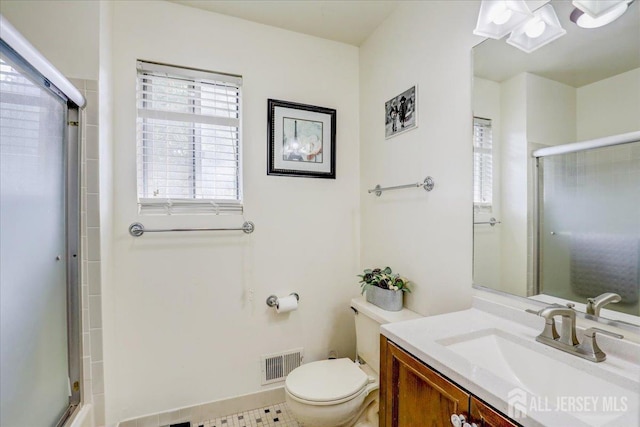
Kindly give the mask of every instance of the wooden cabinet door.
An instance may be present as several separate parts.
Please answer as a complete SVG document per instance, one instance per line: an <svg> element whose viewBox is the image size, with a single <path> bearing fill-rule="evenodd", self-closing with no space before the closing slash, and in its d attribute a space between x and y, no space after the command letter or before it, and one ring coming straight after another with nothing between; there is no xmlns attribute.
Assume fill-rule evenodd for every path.
<svg viewBox="0 0 640 427"><path fill-rule="evenodd" d="M477 424L478 427L517 427L518 425L510 420L505 416L495 410L482 402L473 396L471 396L471 418L473 422Z"/></svg>
<svg viewBox="0 0 640 427"><path fill-rule="evenodd" d="M452 425L450 420L451 414L463 414L468 417L469 411L469 399L470 395L389 341L381 335L380 402L380 427L443 427Z"/></svg>

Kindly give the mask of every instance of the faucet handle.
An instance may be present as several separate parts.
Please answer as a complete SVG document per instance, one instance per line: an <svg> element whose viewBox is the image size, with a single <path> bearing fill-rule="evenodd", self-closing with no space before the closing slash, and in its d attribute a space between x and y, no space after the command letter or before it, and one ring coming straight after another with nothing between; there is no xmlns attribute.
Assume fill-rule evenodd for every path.
<svg viewBox="0 0 640 427"><path fill-rule="evenodd" d="M590 360L596 362L603 362L606 358L606 354L600 349L596 340L596 334L600 334L610 336L615 338L622 339L622 335L595 327L584 330L584 338L577 348L577 353Z"/></svg>
<svg viewBox="0 0 640 427"><path fill-rule="evenodd" d="M559 338L560 336L557 331L553 317L554 316L545 317L545 325L544 329L540 335L541 336L548 339L555 340ZM538 311L530 309L524 309L528 313L535 314L535 315L543 317L542 314L545 309L542 309ZM557 307L562 307L561 305Z"/></svg>
<svg viewBox="0 0 640 427"><path fill-rule="evenodd" d="M615 338L619 339L623 339L624 337L623 335L612 332L600 328L594 327L590 327L592 328L585 329L584 332L584 336L591 338L594 338L596 333L609 336Z"/></svg>

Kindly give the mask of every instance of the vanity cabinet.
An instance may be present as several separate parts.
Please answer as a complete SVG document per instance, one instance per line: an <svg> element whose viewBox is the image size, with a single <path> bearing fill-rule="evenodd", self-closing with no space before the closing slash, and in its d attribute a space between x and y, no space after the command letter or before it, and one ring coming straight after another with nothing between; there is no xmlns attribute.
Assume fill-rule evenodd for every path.
<svg viewBox="0 0 640 427"><path fill-rule="evenodd" d="M516 427L518 424L510 420L503 415L481 401L471 394L470 399L470 406L471 422L475 423L479 427Z"/></svg>
<svg viewBox="0 0 640 427"><path fill-rule="evenodd" d="M380 427L424 427L428 426L443 427L452 425L451 418L453 414L464 415L469 423L476 423L477 427L514 427L518 425L508 419L429 367L381 335L380 356L380 404L379 413Z"/></svg>

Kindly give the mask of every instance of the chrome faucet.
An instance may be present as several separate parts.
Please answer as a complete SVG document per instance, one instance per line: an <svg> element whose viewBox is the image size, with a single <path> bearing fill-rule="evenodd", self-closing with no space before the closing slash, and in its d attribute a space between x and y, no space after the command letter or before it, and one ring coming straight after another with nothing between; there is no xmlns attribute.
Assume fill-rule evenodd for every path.
<svg viewBox="0 0 640 427"><path fill-rule="evenodd" d="M620 339L623 339L622 335L594 327L586 329L583 333L583 341L581 342L576 350L581 357L597 362L600 362L606 359L606 355L599 347L596 340L596 333L605 335Z"/></svg>
<svg viewBox="0 0 640 427"><path fill-rule="evenodd" d="M550 306L543 309L537 314L545 319L545 322L553 321L554 316L562 316L561 332L558 339L554 339L562 343L571 346L577 345L579 343L576 335L576 321L575 312L573 309L573 304L569 304L566 306Z"/></svg>
<svg viewBox="0 0 640 427"><path fill-rule="evenodd" d="M591 315L598 316L600 315L600 310L606 305L610 303L617 303L621 301L621 296L615 293L609 293L605 293L593 298L588 298L587 300L586 313Z"/></svg>
<svg viewBox="0 0 640 427"><path fill-rule="evenodd" d="M541 334L536 337L537 341L555 348L591 361L598 362L605 360L606 356L604 352L598 347L595 336L598 333L621 339L623 336L618 334L597 328L589 328L584 331L584 335L582 343L579 342L576 335L576 319L572 304L568 304L564 306L557 304L553 304L538 311L526 309L527 312L543 317L545 320L545 327ZM561 333L558 334L555 324L554 317L561 316L562 320Z"/></svg>

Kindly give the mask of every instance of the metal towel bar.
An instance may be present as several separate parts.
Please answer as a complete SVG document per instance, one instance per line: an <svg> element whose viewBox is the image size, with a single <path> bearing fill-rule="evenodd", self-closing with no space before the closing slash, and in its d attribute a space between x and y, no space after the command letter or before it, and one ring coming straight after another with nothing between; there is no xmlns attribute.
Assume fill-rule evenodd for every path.
<svg viewBox="0 0 640 427"><path fill-rule="evenodd" d="M479 222L475 222L472 224L477 225L488 224L492 227L493 227L497 224L501 224L501 221L497 221L496 218L492 217L488 220L490 221Z"/></svg>
<svg viewBox="0 0 640 427"><path fill-rule="evenodd" d="M414 183L410 184L388 187L382 187L378 185L373 189L369 189L368 192L369 194L374 193L377 197L381 196L382 192L387 191L409 188L416 188L423 187L425 191L430 191L434 188L435 184L433 178L427 175L423 182Z"/></svg>
<svg viewBox="0 0 640 427"><path fill-rule="evenodd" d="M239 228L189 228L167 229L146 229L141 223L137 222L131 224L129 228L129 232L132 236L137 237L141 236L147 232L177 232L200 231L242 231L247 234L253 233L255 226L251 221L247 221Z"/></svg>

